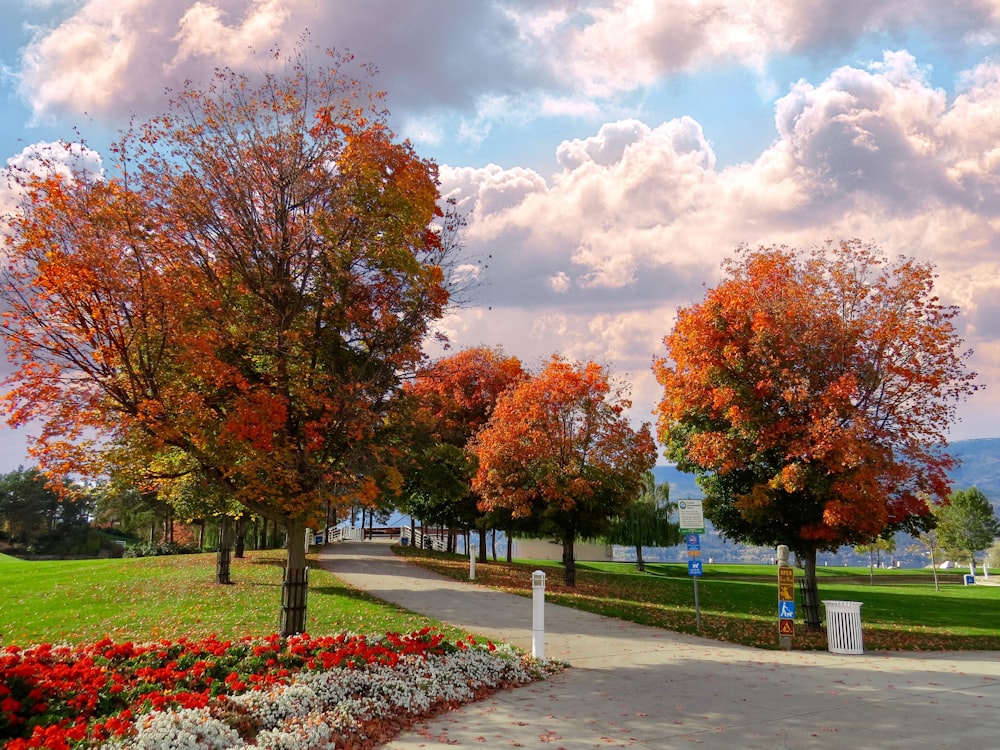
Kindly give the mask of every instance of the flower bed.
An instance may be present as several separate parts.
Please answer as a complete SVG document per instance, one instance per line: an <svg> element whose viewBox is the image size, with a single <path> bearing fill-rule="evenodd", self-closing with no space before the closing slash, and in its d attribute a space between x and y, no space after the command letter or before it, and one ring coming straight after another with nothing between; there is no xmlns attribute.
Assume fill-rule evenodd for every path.
<svg viewBox="0 0 1000 750"><path fill-rule="evenodd" d="M509 647L477 642L471 637L452 643L428 628L408 635L390 634L375 638L351 634L314 638L307 635L224 641L214 639L167 641L145 644L100 642L84 646L39 645L24 650L11 645L0 653L0 746L4 750L89 748L151 750L161 748L203 750L248 747L302 749L325 747L369 748L381 744L417 719L477 699L493 691L543 678L554 666L528 659Z"/></svg>

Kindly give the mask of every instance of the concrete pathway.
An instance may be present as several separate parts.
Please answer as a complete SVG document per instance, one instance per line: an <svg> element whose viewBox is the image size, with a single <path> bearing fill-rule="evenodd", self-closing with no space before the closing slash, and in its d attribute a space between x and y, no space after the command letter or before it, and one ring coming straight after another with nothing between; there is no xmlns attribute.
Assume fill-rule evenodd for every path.
<svg viewBox="0 0 1000 750"><path fill-rule="evenodd" d="M423 748L537 748L579 750L594 748L705 748L709 750L813 749L902 750L992 750L1000 745L1000 652L963 652L921 654L881 653L847 656L818 652L762 651L650 628L546 603L545 656L569 662L573 667L543 682L502 693L421 724L384 747L396 750ZM346 543L322 548L320 563L348 584L387 601L487 637L531 650L531 599L448 580L395 556L385 544Z"/></svg>

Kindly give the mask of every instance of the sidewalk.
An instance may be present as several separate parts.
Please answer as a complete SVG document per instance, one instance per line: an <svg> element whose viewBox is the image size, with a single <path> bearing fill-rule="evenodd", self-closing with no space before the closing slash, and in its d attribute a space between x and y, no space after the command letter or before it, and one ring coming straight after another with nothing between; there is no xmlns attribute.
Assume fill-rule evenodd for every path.
<svg viewBox="0 0 1000 750"><path fill-rule="evenodd" d="M543 748L573 750L596 748L681 748L696 746L709 750L811 750L816 749L899 750L986 749L1000 746L996 719L1000 703L1000 652L837 655L824 652L764 651L648 628L546 603L545 656L569 662L573 667L543 682L499 694L422 724L385 746L393 750L424 748ZM397 558L385 544L343 543L322 548L319 562L350 585L404 608L531 651L531 600L446 579Z"/></svg>

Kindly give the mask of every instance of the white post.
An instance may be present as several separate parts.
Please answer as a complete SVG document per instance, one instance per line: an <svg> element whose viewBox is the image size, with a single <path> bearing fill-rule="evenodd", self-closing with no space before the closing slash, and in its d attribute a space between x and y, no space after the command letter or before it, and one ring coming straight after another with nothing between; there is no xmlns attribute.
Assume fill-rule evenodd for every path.
<svg viewBox="0 0 1000 750"><path fill-rule="evenodd" d="M477 548L475 544L469 543L469 580L475 580L476 554Z"/></svg>
<svg viewBox="0 0 1000 750"><path fill-rule="evenodd" d="M540 570L535 570L532 575L533 605L532 630L532 657L539 659L544 659L544 607L546 574Z"/></svg>

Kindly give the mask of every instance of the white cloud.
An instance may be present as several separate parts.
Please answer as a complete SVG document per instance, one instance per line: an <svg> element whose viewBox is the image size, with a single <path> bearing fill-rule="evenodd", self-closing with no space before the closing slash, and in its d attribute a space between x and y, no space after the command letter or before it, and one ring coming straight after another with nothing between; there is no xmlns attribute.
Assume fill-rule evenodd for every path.
<svg viewBox="0 0 1000 750"><path fill-rule="evenodd" d="M564 272L561 271L556 274L549 277L549 282L552 289L559 293L565 293L569 291L572 285L572 282L569 276Z"/></svg>
<svg viewBox="0 0 1000 750"><path fill-rule="evenodd" d="M469 236L482 245L509 250L494 304L505 310L524 307L536 313L528 325L531 341L576 358L592 358L632 370L642 353L661 354L659 340L671 328L673 311L702 297L699 282L713 283L720 262L739 242L811 246L830 238L858 237L876 242L890 255L901 253L938 263L938 290L945 302L960 304L969 322L968 343L981 352L972 363L987 383L1000 377L1000 322L993 300L1000 294L1000 170L995 169L1000 132L1000 68L987 62L965 76L963 92L952 101L928 82L927 72L909 53L889 53L868 67L840 67L819 83L801 81L775 105L777 139L752 162L718 170L709 141L697 122L684 117L655 126L634 119L604 124L591 136L564 141L556 151L561 170L547 179L521 169L454 170L450 182L473 210ZM505 340L523 342L512 321Z"/></svg>
<svg viewBox="0 0 1000 750"><path fill-rule="evenodd" d="M98 119L114 121L132 113L142 116L162 111L164 89L180 87L184 80L203 80L215 67L228 66L253 76L261 66L250 50L265 54L276 48L288 51L307 30L310 42L323 49L331 47L354 53L358 62L379 66L378 84L393 93L393 101L414 113L428 113L445 106L468 112L475 123L477 109L483 109L482 128L491 113L514 111L515 105L498 106L514 93L537 90L538 67L532 56L524 55L516 28L497 5L456 0L427 0L419 4L399 3L394 0L370 0L366 3L317 3L307 0L85 0L63 21L39 30L21 55L20 90L39 120L85 112Z"/></svg>
<svg viewBox="0 0 1000 750"><path fill-rule="evenodd" d="M65 178L71 178L86 174L91 180L103 178L103 160L99 153L80 143L50 142L42 141L28 146L19 153L6 160L8 167L21 172L38 176L59 175Z"/></svg>
<svg viewBox="0 0 1000 750"><path fill-rule="evenodd" d="M23 53L20 89L39 119L85 112L98 119L159 112L165 87L178 87L184 79L201 79L215 66L228 65L252 74L258 69L248 50L289 49L307 28L315 45L352 51L360 62L372 62L380 68L378 83L392 94L393 107L440 122L458 112L463 139L482 140L493 122L552 116L597 117L615 111L615 97L660 83L664 75L713 66L742 65L756 72L762 94L774 90L768 67L774 58L789 52L820 56L832 49L848 49L867 34L917 28L951 41L971 34L981 43L1000 34L1000 20L991 2L972 0L950 4L926 0L888 0L878 3L831 4L823 0L745 2L741 0L611 0L579 4L556 0L503 0L475 4L464 0L425 0L420 3L374 0L363 3L320 3L302 0L85 0L61 7L72 9L62 22L39 31Z"/></svg>
<svg viewBox="0 0 1000 750"><path fill-rule="evenodd" d="M284 0L252 0L241 17L234 19L220 7L207 2L196 2L185 10L178 21L178 33L172 39L177 42L177 48L168 70L193 60L204 59L216 63L221 60L234 67L243 67L251 57L251 49L264 50L275 41L276 32L286 27L291 15L291 9Z"/></svg>
<svg viewBox="0 0 1000 750"><path fill-rule="evenodd" d="M100 180L104 177L103 160L99 153L80 143L73 143L40 141L25 147L22 151L6 160L7 170L21 176L32 176L43 177L56 175L66 179ZM0 215L16 210L18 202L23 195L15 180L7 179L0 183Z"/></svg>

